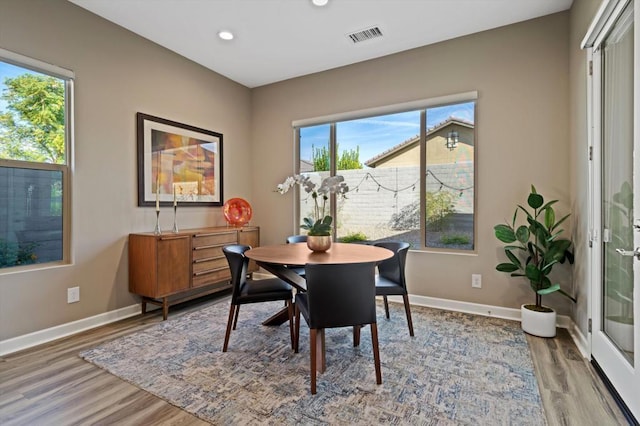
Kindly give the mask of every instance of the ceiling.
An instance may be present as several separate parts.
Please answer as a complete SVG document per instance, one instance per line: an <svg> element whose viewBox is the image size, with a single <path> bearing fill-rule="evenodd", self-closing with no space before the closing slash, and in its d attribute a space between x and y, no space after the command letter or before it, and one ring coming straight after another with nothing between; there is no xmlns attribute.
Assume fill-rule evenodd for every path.
<svg viewBox="0 0 640 426"><path fill-rule="evenodd" d="M558 12L569 9L573 0L332 0L324 7L314 6L310 0L68 0L73 3L233 80L250 88L342 66ZM383 36L353 44L347 34L378 26ZM216 34L222 30L231 30L236 37L230 41L223 41Z"/></svg>

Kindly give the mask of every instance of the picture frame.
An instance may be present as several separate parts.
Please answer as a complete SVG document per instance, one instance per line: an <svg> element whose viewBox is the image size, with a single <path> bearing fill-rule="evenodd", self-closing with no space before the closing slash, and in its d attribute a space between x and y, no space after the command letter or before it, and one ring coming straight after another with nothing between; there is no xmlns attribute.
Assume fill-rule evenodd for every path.
<svg viewBox="0 0 640 426"><path fill-rule="evenodd" d="M138 206L171 206L175 204L181 206L223 206L223 134L138 112L137 118L138 194Z"/></svg>

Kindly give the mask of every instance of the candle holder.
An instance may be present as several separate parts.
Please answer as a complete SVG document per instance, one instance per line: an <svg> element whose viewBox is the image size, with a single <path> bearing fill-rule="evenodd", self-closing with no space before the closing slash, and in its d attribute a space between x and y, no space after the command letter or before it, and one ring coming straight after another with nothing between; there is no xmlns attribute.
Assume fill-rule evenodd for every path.
<svg viewBox="0 0 640 426"><path fill-rule="evenodd" d="M178 233L179 231L177 224L177 205L174 205L173 210L174 208L174 217L172 233Z"/></svg>
<svg viewBox="0 0 640 426"><path fill-rule="evenodd" d="M156 222L154 230L154 234L158 235L161 234L160 224L159 223L159 217L160 211L158 210L156 210Z"/></svg>

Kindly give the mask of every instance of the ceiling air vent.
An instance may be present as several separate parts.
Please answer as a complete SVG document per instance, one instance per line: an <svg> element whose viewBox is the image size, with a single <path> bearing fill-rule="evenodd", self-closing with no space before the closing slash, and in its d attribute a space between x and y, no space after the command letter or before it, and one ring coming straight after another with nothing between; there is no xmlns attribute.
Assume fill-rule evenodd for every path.
<svg viewBox="0 0 640 426"><path fill-rule="evenodd" d="M379 27L376 26L348 34L347 36L354 44L373 39L378 38L383 36L383 35Z"/></svg>

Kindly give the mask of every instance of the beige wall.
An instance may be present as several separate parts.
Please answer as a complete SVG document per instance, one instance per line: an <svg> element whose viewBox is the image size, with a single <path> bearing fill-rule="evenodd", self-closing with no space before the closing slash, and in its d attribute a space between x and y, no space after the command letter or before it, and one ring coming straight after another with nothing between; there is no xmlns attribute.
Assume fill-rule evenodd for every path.
<svg viewBox="0 0 640 426"><path fill-rule="evenodd" d="M527 284L495 271L495 265L505 257L493 233L493 226L512 216L516 203L524 203L532 182L545 196L561 199L559 215L570 210L569 76L568 11L533 20L349 66L262 87L252 90L253 192L257 222L263 227L262 243L279 243L294 231L292 194L281 195L273 191L276 185L292 173L294 144L291 122L295 120L476 90L479 92L476 147L478 155L477 195L478 200L477 223L477 255L460 255L412 252L407 256L408 290L413 294L516 308L522 303L533 301L533 294ZM570 311L569 303L560 295L545 297L547 303L558 308L564 315ZM471 273L482 273L483 289L471 289ZM566 267L559 276L565 287L571 287L570 274Z"/></svg>
<svg viewBox="0 0 640 426"><path fill-rule="evenodd" d="M569 26L570 90L570 109L569 122L570 134L571 184L570 188L573 219L573 227L572 234L576 245L575 258L576 262L573 269L574 291L578 298L578 303L574 306L573 319L584 336L588 336L588 325L590 297L588 281L589 250L588 245L588 182L589 178L587 156L588 149L587 128L587 60L586 51L580 49L580 44L586 32L602 1L598 0L574 0L571 10Z"/></svg>
<svg viewBox="0 0 640 426"><path fill-rule="evenodd" d="M292 194L282 196L272 191L293 169L294 142L290 124L293 120L475 90L479 91L477 134L478 166L478 240L476 256L411 252L408 261L408 282L412 294L513 307L533 299L527 285L494 271L495 264L504 257L491 228L511 216L515 204L524 202L531 182L547 196L561 199L560 207L574 214L573 235L578 244L574 289L566 269L558 278L581 297L574 314L583 333L586 329L586 215L586 163L582 161L586 144L584 53L577 46L600 2L596 0L575 0L571 12L566 12L260 88L251 91L62 0L1 0L0 5L0 47L76 71L75 162L73 186L73 266L0 276L0 340L117 309L138 302L127 289L126 234L151 229L154 221L153 209L136 207L135 113L140 111L224 133L225 200L235 195L248 199L254 207L255 223L262 227L262 243L279 243L294 231ZM181 228L224 224L219 208L192 208L179 211ZM81 303L66 305L66 288L80 285ZM554 295L545 299L566 314L573 308L563 299ZM483 289L471 289L471 273L483 274ZM161 223L170 228L171 220L168 210Z"/></svg>
<svg viewBox="0 0 640 426"><path fill-rule="evenodd" d="M73 265L52 269L13 274L0 274L0 340L6 339L135 304L139 300L128 292L127 235L132 232L152 231L154 224L154 208L137 208L136 141L135 112L141 112L220 132L224 135L224 198L239 196L252 202L249 168L251 157L249 142L250 120L250 90L63 0L1 0L0 5L0 47L72 70L76 73L75 98L75 130L72 225ZM185 208L177 211L181 228L224 224L220 208ZM66 288L80 285L80 303L66 304ZM165 230L173 226L169 208L161 212L161 223Z"/></svg>

